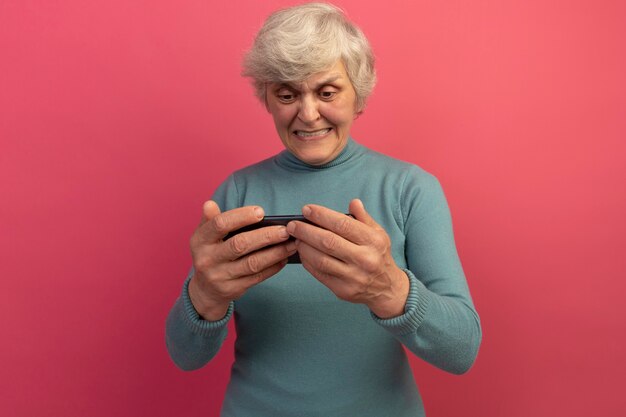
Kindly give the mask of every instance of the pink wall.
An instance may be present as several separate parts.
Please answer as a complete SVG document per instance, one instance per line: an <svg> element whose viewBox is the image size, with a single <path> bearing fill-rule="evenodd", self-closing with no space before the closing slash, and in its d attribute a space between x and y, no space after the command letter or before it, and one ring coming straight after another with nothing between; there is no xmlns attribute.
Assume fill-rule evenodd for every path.
<svg viewBox="0 0 626 417"><path fill-rule="evenodd" d="M0 402L3 416L217 416L232 357L232 337L214 362L198 372L182 373L169 361L164 344L164 320L190 265L188 239L199 219L202 203L229 172L281 150L270 119L239 75L240 58L266 14L287 1L61 1L7 0L0 2L0 334ZM484 341L475 368L463 377L447 375L416 359L412 361L429 416L619 416L626 407L623 389L626 372L626 255L626 121L625 3L621 1L350 1L338 1L369 35L377 56L380 81L368 109L354 127L353 135L367 146L423 166L441 179L451 204L459 250L484 327Z"/></svg>

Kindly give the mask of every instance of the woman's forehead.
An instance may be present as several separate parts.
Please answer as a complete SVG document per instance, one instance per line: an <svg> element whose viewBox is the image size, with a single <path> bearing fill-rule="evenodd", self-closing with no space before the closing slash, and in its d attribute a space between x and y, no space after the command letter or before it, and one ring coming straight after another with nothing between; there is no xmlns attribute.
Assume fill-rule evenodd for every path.
<svg viewBox="0 0 626 417"><path fill-rule="evenodd" d="M313 74L301 81L288 81L273 83L271 83L277 86L283 86L291 88L302 89L307 88L312 89L316 89L322 86L338 81L349 80L349 78L342 62L338 61L337 63L325 70Z"/></svg>

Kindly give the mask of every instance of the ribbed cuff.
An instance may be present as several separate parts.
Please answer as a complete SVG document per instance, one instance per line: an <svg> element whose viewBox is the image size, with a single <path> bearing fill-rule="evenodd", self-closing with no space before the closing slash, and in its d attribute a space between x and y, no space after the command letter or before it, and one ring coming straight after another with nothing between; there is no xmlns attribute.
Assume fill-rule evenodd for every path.
<svg viewBox="0 0 626 417"><path fill-rule="evenodd" d="M226 326L233 314L234 310L234 302L231 301L225 316L221 319L217 321L207 321L202 318L195 309L191 301L188 288L191 276L186 279L184 284L181 297L183 302L184 314L185 321L194 332L200 334L207 336L214 336L220 334Z"/></svg>
<svg viewBox="0 0 626 417"><path fill-rule="evenodd" d="M406 312L399 316L386 319L382 319L370 311L372 318L380 325L396 336L402 336L416 331L423 320L428 307L429 299L429 294L423 283L417 279L411 271L407 269L402 269L408 277L410 284L409 292L404 311Z"/></svg>

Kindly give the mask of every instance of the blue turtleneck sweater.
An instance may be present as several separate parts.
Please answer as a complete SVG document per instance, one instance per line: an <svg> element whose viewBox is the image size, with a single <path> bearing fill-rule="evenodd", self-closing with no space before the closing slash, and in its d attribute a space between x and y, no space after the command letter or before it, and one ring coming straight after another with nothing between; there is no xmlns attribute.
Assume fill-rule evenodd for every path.
<svg viewBox="0 0 626 417"><path fill-rule="evenodd" d="M190 370L202 367L217 353L226 335L228 322L234 315L236 331L235 358L221 416L241 417L322 416L397 417L424 416L424 409L403 346L418 357L444 370L457 374L467 371L474 362L481 339L480 322L472 302L455 246L449 210L443 192L436 178L414 165L399 161L370 150L350 139L336 160L322 166L307 165L288 151L233 173L212 196L223 211L247 205L261 205L267 215L298 214L306 203L318 204L345 213L352 198L361 198L367 211L390 235L395 263L407 273L411 288L403 315L388 319L379 319L363 305L342 301L298 264L289 264L281 272L249 290L230 306L226 316L221 321L211 322L201 319L188 298L188 285L193 270L183 285L183 290L168 316L166 327L166 342L171 357L180 368Z"/></svg>

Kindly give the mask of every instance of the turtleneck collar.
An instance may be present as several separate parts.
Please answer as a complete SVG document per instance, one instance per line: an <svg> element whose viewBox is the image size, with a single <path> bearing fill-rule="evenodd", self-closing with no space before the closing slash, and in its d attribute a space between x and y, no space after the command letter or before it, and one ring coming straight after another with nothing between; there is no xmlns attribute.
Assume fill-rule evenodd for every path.
<svg viewBox="0 0 626 417"><path fill-rule="evenodd" d="M276 163L280 166L291 170L302 171L318 171L338 166L356 158L363 151L363 147L357 143L349 136L347 143L335 159L323 165L311 165L302 161L289 151L285 150L281 152L274 158Z"/></svg>

